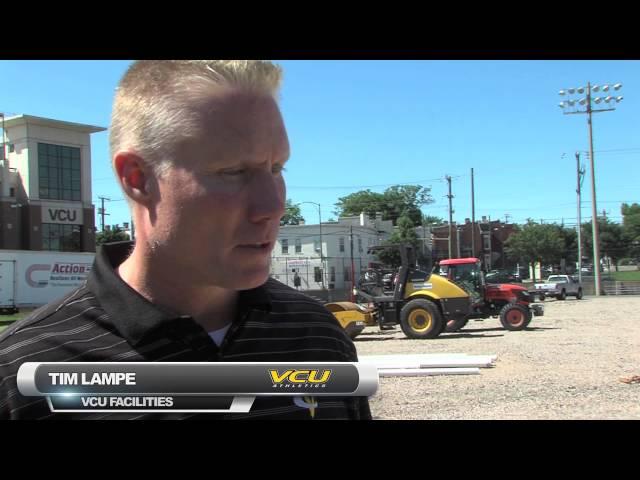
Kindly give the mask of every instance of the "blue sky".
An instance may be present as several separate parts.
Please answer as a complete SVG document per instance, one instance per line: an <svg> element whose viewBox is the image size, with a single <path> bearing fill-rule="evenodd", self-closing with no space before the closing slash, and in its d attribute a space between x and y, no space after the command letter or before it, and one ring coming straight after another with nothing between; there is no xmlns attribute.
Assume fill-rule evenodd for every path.
<svg viewBox="0 0 640 480"><path fill-rule="evenodd" d="M564 115L558 106L560 89L585 85L621 82L624 99L613 112L595 114L593 122L598 210L619 222L621 201L640 202L640 93L640 61L282 61L285 74L281 103L293 151L286 175L289 196L294 202L313 201L321 204L323 220L333 217L336 199L365 188L380 192L394 184L418 184L432 188L433 204L424 207L423 212L447 218L446 174L453 176L454 220L461 221L471 216L470 169L475 169L476 219L483 215L520 222L530 218L576 224L575 151L588 151L587 115ZM108 127L114 89L130 61L0 61L0 111L10 114L22 113ZM97 207L99 195L109 197L107 224L129 222L127 207L111 173L108 152L108 133L92 135L93 200ZM590 219L590 177L584 179L582 219ZM309 223L317 222L317 207L302 204L302 212ZM582 162L588 167L587 155L582 154Z"/></svg>

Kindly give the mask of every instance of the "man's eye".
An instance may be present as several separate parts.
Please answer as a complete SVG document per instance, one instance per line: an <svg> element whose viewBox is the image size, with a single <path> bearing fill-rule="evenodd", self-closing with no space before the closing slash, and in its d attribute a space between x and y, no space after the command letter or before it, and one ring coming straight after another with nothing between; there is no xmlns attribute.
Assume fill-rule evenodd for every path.
<svg viewBox="0 0 640 480"><path fill-rule="evenodd" d="M246 169L236 169L234 170L226 170L219 172L220 175L230 177L237 177L241 176L246 173Z"/></svg>
<svg viewBox="0 0 640 480"><path fill-rule="evenodd" d="M286 172L286 168L281 164L275 164L272 168L272 173L277 174L281 173Z"/></svg>

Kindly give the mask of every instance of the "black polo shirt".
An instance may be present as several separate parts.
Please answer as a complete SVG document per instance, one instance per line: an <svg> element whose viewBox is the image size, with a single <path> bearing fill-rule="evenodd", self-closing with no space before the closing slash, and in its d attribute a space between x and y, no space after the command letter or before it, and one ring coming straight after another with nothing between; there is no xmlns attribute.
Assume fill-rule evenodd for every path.
<svg viewBox="0 0 640 480"><path fill-rule="evenodd" d="M292 362L357 361L355 347L335 318L320 304L311 298L271 278L260 288L240 292L237 318L230 327L220 347L215 344L207 332L189 316L179 314L153 304L137 293L117 275L114 269L127 258L132 248L131 242L119 242L100 248L85 284L62 299L36 310L28 317L11 325L0 336L0 419L107 419L112 418L213 419L236 418L277 419L371 419L367 398L315 397L316 407L310 410L293 397L257 397L249 413L196 414L190 413L51 413L44 398L23 396L17 391L16 376L19 366L25 362L92 362L137 361L160 362L274 361Z"/></svg>

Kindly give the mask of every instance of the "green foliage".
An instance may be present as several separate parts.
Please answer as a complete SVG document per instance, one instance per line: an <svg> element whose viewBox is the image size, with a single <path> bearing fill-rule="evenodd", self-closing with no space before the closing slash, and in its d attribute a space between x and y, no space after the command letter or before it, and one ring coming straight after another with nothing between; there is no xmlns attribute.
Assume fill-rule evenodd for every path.
<svg viewBox="0 0 640 480"><path fill-rule="evenodd" d="M623 237L628 249L628 255L636 259L640 259L640 204L635 203L631 205L624 203L621 208L621 212L623 216Z"/></svg>
<svg viewBox="0 0 640 480"><path fill-rule="evenodd" d="M600 255L611 258L616 268L620 259L629 255L630 243L624 232L623 226L604 218L598 218L598 222L600 242ZM592 223L587 222L582 224L583 248L583 255L589 258L593 259L593 246Z"/></svg>
<svg viewBox="0 0 640 480"><path fill-rule="evenodd" d="M396 185L388 188L384 193L373 192L369 190L363 190L340 198L336 204L337 209L335 214L339 216L354 216L364 212L372 218L378 212L382 213L382 220L392 220L395 226L401 216L406 216L416 225L422 224L422 213L420 209L423 205L433 203L430 193L430 187L424 187L416 185Z"/></svg>
<svg viewBox="0 0 640 480"><path fill-rule="evenodd" d="M423 217L422 221L424 225L429 226L438 226L443 225L448 222L446 222L443 218L437 216L431 215L423 215Z"/></svg>
<svg viewBox="0 0 640 480"><path fill-rule="evenodd" d="M302 222L304 222L304 218L301 213L300 207L292 203L291 198L286 200L285 212L284 216L281 218L280 223L281 226L288 225L298 225Z"/></svg>
<svg viewBox="0 0 640 480"><path fill-rule="evenodd" d="M554 224L539 224L530 220L523 226L518 228L518 231L510 237L505 243L505 252L511 259L531 265L537 262L544 264L553 264L558 263L563 256L566 255L566 243L569 235L564 233L562 227Z"/></svg>
<svg viewBox="0 0 640 480"><path fill-rule="evenodd" d="M412 220L407 216L403 216L398 219L397 228L393 233L388 241L383 244L386 245L392 245L407 244L413 246L416 251L418 251L418 246L420 242L416 233ZM383 263L392 267L396 268L401 265L401 259L399 251L394 248L391 248L380 251L377 256L379 260Z"/></svg>
<svg viewBox="0 0 640 480"><path fill-rule="evenodd" d="M96 245L99 246L104 244L113 242L126 241L130 240L129 235L118 226L114 226L108 230L101 231L96 234Z"/></svg>

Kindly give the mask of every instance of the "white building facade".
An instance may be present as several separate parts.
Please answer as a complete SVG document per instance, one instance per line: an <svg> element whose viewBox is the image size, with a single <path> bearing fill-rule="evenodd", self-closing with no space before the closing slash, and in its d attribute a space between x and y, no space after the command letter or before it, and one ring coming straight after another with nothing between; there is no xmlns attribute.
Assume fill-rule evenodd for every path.
<svg viewBox="0 0 640 480"><path fill-rule="evenodd" d="M357 281L363 271L377 262L375 256L368 253L369 247L379 245L388 239L393 230L392 221L380 221L381 215L377 215L377 219L371 219L364 213L359 216L341 217L338 222L328 222L319 224L306 224L281 227L278 239L272 253L271 276L292 287L302 290L342 290L351 288L353 279Z"/></svg>
<svg viewBox="0 0 640 480"><path fill-rule="evenodd" d="M1 116L3 135L0 170L0 249L40 251L95 252L95 222L91 183L91 150L90 135L107 129L100 127L26 115L19 115L10 117Z"/></svg>

